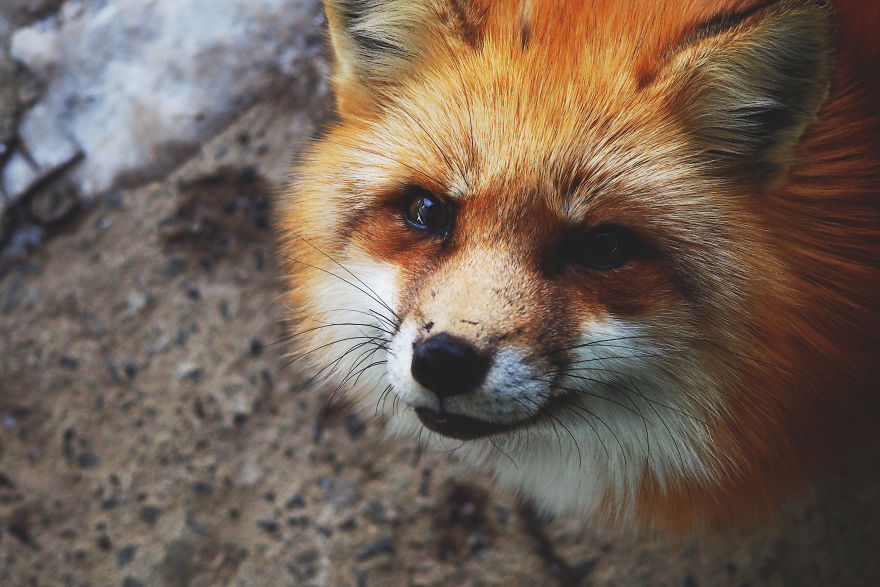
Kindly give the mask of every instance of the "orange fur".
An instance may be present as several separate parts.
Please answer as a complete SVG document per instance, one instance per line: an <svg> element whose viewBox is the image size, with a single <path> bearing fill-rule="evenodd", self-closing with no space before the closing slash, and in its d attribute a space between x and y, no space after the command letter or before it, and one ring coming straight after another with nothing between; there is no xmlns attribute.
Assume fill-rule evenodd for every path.
<svg viewBox="0 0 880 587"><path fill-rule="evenodd" d="M773 76L745 58L756 45L775 46L789 34L780 15L803 11L803 21L821 33L826 9L820 2L728 0L653 1L427 0L386 3L400 27L376 33L375 39L346 35L345 3L351 10L368 2L327 2L337 59L335 85L340 117L305 155L282 212L280 230L291 288L287 300L302 335L295 354L309 353L316 371L343 355L333 341L362 330L327 326L329 271L354 283L341 297L364 294L371 277L356 267L393 274L392 308L397 318L444 328L485 348L512 340L530 353L529 365L550 372L554 360L545 350L568 347L588 322L612 318L650 324L650 342L669 354L655 369L682 381L681 396L668 400L675 405L698 406L710 440L698 454L708 473L659 474L645 464L637 495L602 494L602 509L609 518L630 507L648 523L686 524L698 517L729 518L766 503L818 466L854 450L873 436L880 410L880 94L876 65L880 59L880 6L853 0L836 0L831 90L819 81L794 99L806 111L823 103L816 119L806 115L769 138L768 147L741 146L746 155L715 154L700 141L737 141L739 128L701 128L715 114L716 85L728 75ZM548 263L566 230L610 224L632 227L652 251L618 270L594 273ZM401 220L401 200L410 184L441 194L456 210L454 232L446 245L407 228ZM328 382L376 404L376 393L344 373ZM715 79L707 64L735 64L734 69ZM817 40L816 78L827 66Z"/></svg>

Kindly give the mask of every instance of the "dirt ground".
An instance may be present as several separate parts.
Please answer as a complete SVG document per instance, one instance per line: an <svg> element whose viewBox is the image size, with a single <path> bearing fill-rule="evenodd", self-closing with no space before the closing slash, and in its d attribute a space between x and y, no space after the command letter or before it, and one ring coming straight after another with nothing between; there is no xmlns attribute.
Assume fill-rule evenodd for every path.
<svg viewBox="0 0 880 587"><path fill-rule="evenodd" d="M0 277L0 585L531 585L554 584L554 571L521 522L513 496L492 489L489 479L459 470L451 455L417 454L412 443L386 439L379 421L339 406L322 415L326 397L300 391L304 375L283 360L284 308L276 301L282 289L270 231L273 194L282 187L291 155L316 129L323 107L275 100L257 106L162 181L114 193L67 224L49 243ZM875 452L797 496L776 518L745 529L718 529L681 540L660 535L636 536L594 528L579 520L555 520L543 527L560 554L593 585L880 585L880 460Z"/></svg>

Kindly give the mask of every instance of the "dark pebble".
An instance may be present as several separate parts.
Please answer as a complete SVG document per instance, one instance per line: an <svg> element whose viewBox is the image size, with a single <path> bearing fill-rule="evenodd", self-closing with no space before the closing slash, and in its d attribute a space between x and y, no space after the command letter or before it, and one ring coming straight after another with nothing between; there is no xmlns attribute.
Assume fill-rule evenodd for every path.
<svg viewBox="0 0 880 587"><path fill-rule="evenodd" d="M124 364L124 371L126 376L130 379L134 379L138 373L138 366L134 363L129 361Z"/></svg>
<svg viewBox="0 0 880 587"><path fill-rule="evenodd" d="M185 273L188 267L188 263L186 259L175 257L168 260L166 268L166 272L169 277L174 278L179 276Z"/></svg>
<svg viewBox="0 0 880 587"><path fill-rule="evenodd" d="M363 508L362 513L367 519L376 524L383 524L388 522L388 518L386 508L381 502L375 501L368 502Z"/></svg>
<svg viewBox="0 0 880 587"><path fill-rule="evenodd" d="M203 368L199 367L193 367L185 370L181 375L181 379L189 381L197 382L202 380L204 376L204 372Z"/></svg>
<svg viewBox="0 0 880 587"><path fill-rule="evenodd" d="M211 483L205 482L197 482L192 485L193 492L200 496L211 496L214 492L214 487Z"/></svg>
<svg viewBox="0 0 880 587"><path fill-rule="evenodd" d="M78 465L82 468L92 468L97 467L100 462L100 458L92 451L88 451L81 454L78 458Z"/></svg>
<svg viewBox="0 0 880 587"><path fill-rule="evenodd" d="M0 471L0 488L8 489L12 490L16 487L14 482L4 473Z"/></svg>
<svg viewBox="0 0 880 587"><path fill-rule="evenodd" d="M302 509L305 505L305 501L304 497L301 493L297 493L288 500L285 505L287 509Z"/></svg>
<svg viewBox="0 0 880 587"><path fill-rule="evenodd" d="M186 294L188 298L192 300L197 301L201 299L201 295L200 291L197 287L193 286L186 287Z"/></svg>
<svg viewBox="0 0 880 587"><path fill-rule="evenodd" d="M288 519L288 524L292 527L301 528L301 529L309 527L310 522L309 518L305 516L290 516Z"/></svg>
<svg viewBox="0 0 880 587"><path fill-rule="evenodd" d="M364 548L355 555L358 560L366 560L382 554L393 554L395 551L395 546L393 538L390 536L385 536L376 540Z"/></svg>
<svg viewBox="0 0 880 587"><path fill-rule="evenodd" d="M59 360L61 366L65 368L70 370L74 370L78 368L79 364L79 360L73 356L67 355L62 355Z"/></svg>
<svg viewBox="0 0 880 587"><path fill-rule="evenodd" d="M270 534L277 534L280 530L280 525L276 521L269 519L257 519L257 524L261 529Z"/></svg>
<svg viewBox="0 0 880 587"><path fill-rule="evenodd" d="M10 535L11 535L17 539L23 544L34 549L38 549L38 545L34 540L27 526L23 523L17 521L9 522L7 529Z"/></svg>
<svg viewBox="0 0 880 587"><path fill-rule="evenodd" d="M366 424L357 414L351 413L345 417L345 424L347 432L351 440L356 440L362 437L366 428Z"/></svg>
<svg viewBox="0 0 880 587"><path fill-rule="evenodd" d="M140 580L133 577L126 577L123 582L123 587L145 587L145 584Z"/></svg>
<svg viewBox="0 0 880 587"><path fill-rule="evenodd" d="M71 540L75 539L78 535L77 531L72 528L66 528L59 533L59 537L66 540Z"/></svg>
<svg viewBox="0 0 880 587"><path fill-rule="evenodd" d="M143 506L140 511L140 518L143 522L151 525L155 523L161 515L162 511L159 507L153 506Z"/></svg>
<svg viewBox="0 0 880 587"><path fill-rule="evenodd" d="M118 568L121 568L127 565L134 559L137 549L137 545L126 545L117 552L116 560Z"/></svg>
<svg viewBox="0 0 880 587"><path fill-rule="evenodd" d="M344 531L346 532L355 530L357 527L357 523L354 517L350 517L341 523L338 527L339 531Z"/></svg>
<svg viewBox="0 0 880 587"><path fill-rule="evenodd" d="M251 339L249 347L249 351L250 355L255 357L260 355L264 348L264 344L262 340L256 337Z"/></svg>
<svg viewBox="0 0 880 587"><path fill-rule="evenodd" d="M118 499L115 497L109 497L111 498L104 499L101 503L101 508L106 511L108 511L116 508L118 504Z"/></svg>
<svg viewBox="0 0 880 587"><path fill-rule="evenodd" d="M330 527L322 525L323 526L318 526L317 529L318 533L325 537L325 538L329 538L332 537L333 531Z"/></svg>
<svg viewBox="0 0 880 587"><path fill-rule="evenodd" d="M112 542L109 536L105 534L100 535L97 540L97 545L102 551L109 552L112 548Z"/></svg>

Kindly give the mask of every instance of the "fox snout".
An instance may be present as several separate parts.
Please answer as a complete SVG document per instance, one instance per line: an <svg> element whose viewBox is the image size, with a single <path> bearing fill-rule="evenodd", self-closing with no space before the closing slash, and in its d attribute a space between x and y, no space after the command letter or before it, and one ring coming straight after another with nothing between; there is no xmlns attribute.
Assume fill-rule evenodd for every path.
<svg viewBox="0 0 880 587"><path fill-rule="evenodd" d="M414 344L411 365L411 373L414 379L441 399L471 392L483 382L491 362L490 357L476 348L474 344L462 338L444 332L432 335Z"/></svg>

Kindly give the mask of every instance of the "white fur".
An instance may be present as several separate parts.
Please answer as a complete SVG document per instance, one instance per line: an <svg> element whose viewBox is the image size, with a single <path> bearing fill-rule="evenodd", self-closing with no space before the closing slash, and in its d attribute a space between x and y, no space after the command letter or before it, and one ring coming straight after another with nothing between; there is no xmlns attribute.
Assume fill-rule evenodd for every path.
<svg viewBox="0 0 880 587"><path fill-rule="evenodd" d="M318 380L323 387L349 394L361 401L370 401L383 391L387 385L386 367L387 351L377 345L390 339L389 331L393 329L394 315L385 305L393 309L395 268L387 264L371 262L357 264L345 262L338 264L328 259L315 276L320 297L313 305L321 309L311 314L299 325L300 331L315 329L308 334L309 346L298 350L297 356L309 361L316 373L320 371ZM364 338L348 340L353 337L376 337L375 344Z"/></svg>

